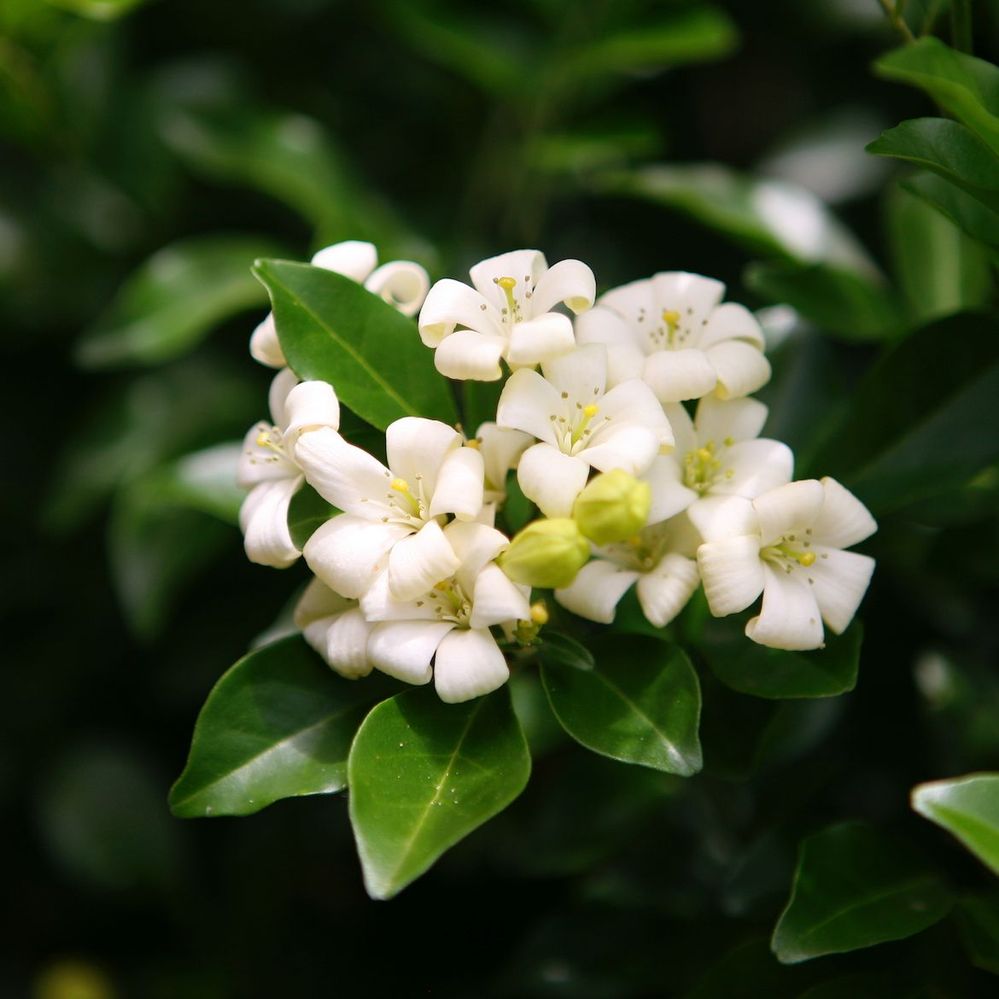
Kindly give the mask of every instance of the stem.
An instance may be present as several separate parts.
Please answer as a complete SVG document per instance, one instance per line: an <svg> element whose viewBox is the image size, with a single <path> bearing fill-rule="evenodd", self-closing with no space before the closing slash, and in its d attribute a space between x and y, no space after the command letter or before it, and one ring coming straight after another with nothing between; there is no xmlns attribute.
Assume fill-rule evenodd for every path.
<svg viewBox="0 0 999 999"><path fill-rule="evenodd" d="M952 0L951 7L951 42L953 47L959 51L967 53L972 52L972 25L970 0Z"/></svg>
<svg viewBox="0 0 999 999"><path fill-rule="evenodd" d="M897 3L894 0L879 0L891 24L907 43L911 43L916 40L908 25L902 16L902 8L905 0Z"/></svg>

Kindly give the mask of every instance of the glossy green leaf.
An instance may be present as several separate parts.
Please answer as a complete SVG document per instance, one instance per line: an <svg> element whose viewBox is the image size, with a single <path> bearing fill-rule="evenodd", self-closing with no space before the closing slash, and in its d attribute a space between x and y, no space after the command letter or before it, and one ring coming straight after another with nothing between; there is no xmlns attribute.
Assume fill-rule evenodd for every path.
<svg viewBox="0 0 999 999"><path fill-rule="evenodd" d="M900 159L932 171L961 187L993 210L999 210L999 157L964 126L950 119L934 118L922 118L905 121L886 131L876 140L867 146L868 153Z"/></svg>
<svg viewBox="0 0 999 999"><path fill-rule="evenodd" d="M994 894L983 896L973 896L962 899L955 908L955 915L965 949L971 961L976 966L999 976L999 895Z"/></svg>
<svg viewBox="0 0 999 999"><path fill-rule="evenodd" d="M383 430L395 420L405 416L421 416L455 424L458 418L449 383L434 367L433 354L421 342L414 322L349 278L318 267L276 260L258 261L254 271L270 293L279 337L285 355L292 369L303 379L324 379L334 385L340 401L369 424Z"/></svg>
<svg viewBox="0 0 999 999"><path fill-rule="evenodd" d="M918 87L927 93L944 108L974 131L994 149L999 151L999 68L989 62L955 50L935 37L924 37L911 44L888 53L875 63L875 69L881 76Z"/></svg>
<svg viewBox="0 0 999 999"><path fill-rule="evenodd" d="M947 914L952 901L946 886L900 843L861 823L847 823L827 828L803 840L790 898L774 930L771 946L781 963L792 964L828 954L850 951L908 937L929 927Z"/></svg>
<svg viewBox="0 0 999 999"><path fill-rule="evenodd" d="M848 230L835 218L815 195L801 187L783 181L757 180L718 164L703 163L683 166L655 165L628 171L606 171L593 181L602 192L646 200L689 216L711 229L756 252L799 263L827 263L852 272L870 273L873 266L866 252Z"/></svg>
<svg viewBox="0 0 999 999"><path fill-rule="evenodd" d="M338 511L312 488L306 484L292 498L288 512L288 528L293 542L300 551L314 532Z"/></svg>
<svg viewBox="0 0 999 999"><path fill-rule="evenodd" d="M896 276L912 322L920 324L988 303L992 288L991 266L986 249L963 232L938 210L922 199L896 185L889 190L887 204L887 228Z"/></svg>
<svg viewBox="0 0 999 999"><path fill-rule="evenodd" d="M770 699L826 697L838 695L853 689L857 678L863 630L860 622L856 622L841 636L827 634L826 647L821 650L799 653L766 648L748 640L740 627L726 627L724 622L718 622L718 626L707 630L702 649L703 654L713 673L727 686L742 693Z"/></svg>
<svg viewBox="0 0 999 999"><path fill-rule="evenodd" d="M993 210L959 187L938 175L926 172L916 174L902 182L907 190L929 202L971 237L983 243L994 252L999 249L999 212Z"/></svg>
<svg viewBox="0 0 999 999"><path fill-rule="evenodd" d="M999 395L999 339L993 317L968 313L935 322L908 337L869 370L856 389L843 417L831 425L822 445L798 474L829 474L854 490L877 514L964 484L999 458L999 437L984 431L994 420L994 401Z"/></svg>
<svg viewBox="0 0 999 999"><path fill-rule="evenodd" d="M871 277L820 264L803 265L775 262L752 264L744 275L745 284L770 303L788 304L821 329L851 340L882 340L892 338L900 331L904 322L899 304L889 289Z"/></svg>
<svg viewBox="0 0 999 999"><path fill-rule="evenodd" d="M999 773L981 773L953 779L922 784L913 789L911 800L912 806L918 813L941 826L948 831L995 873L999 875Z"/></svg>
<svg viewBox="0 0 999 999"><path fill-rule="evenodd" d="M588 749L622 761L688 777L702 769L702 755L698 734L701 700L698 678L683 651L653 638L615 635L591 643L597 667L589 672L554 661L542 662L541 676L554 713L569 734Z"/></svg>
<svg viewBox="0 0 999 999"><path fill-rule="evenodd" d="M376 706L365 719L355 739L349 756L350 814L368 892L375 899L390 898L425 872L444 852L505 807L524 790L531 770L530 754L506 688L456 706L442 703L432 686L404 692Z"/></svg>
<svg viewBox="0 0 999 999"><path fill-rule="evenodd" d="M298 635L254 650L229 669L213 688L197 720L187 765L169 793L172 813L183 818L225 815L248 815L286 797L336 792L346 786L348 752L353 737L371 703L392 689L380 675L349 681L332 672Z"/></svg>
<svg viewBox="0 0 999 999"><path fill-rule="evenodd" d="M590 649L570 636L546 629L541 632L541 639L537 648L538 661L544 665L563 666L584 670L592 670L596 665Z"/></svg>
<svg viewBox="0 0 999 999"><path fill-rule="evenodd" d="M133 364L150 365L174 358L192 349L221 321L246 309L266 307L267 298L251 271L254 260L280 252L275 242L259 237L227 236L194 237L165 247L144 263L125 283L108 311L86 332L77 347L77 358L83 366L99 368Z"/></svg>

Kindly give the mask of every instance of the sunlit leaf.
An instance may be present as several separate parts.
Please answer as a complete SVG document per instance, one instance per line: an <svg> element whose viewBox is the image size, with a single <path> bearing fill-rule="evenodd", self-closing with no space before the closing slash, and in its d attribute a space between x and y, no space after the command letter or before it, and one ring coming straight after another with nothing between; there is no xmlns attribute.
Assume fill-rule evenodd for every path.
<svg viewBox="0 0 999 999"><path fill-rule="evenodd" d="M506 688L462 704L443 704L432 687L409 690L379 704L365 719L355 739L349 756L350 813L368 892L373 898L390 898L426 871L444 852L506 806L525 788L530 772L530 755Z"/></svg>
<svg viewBox="0 0 999 999"><path fill-rule="evenodd" d="M911 799L912 807L920 814L941 826L951 833L968 849L995 873L999 875L999 773L983 773L918 785L913 791Z"/></svg>

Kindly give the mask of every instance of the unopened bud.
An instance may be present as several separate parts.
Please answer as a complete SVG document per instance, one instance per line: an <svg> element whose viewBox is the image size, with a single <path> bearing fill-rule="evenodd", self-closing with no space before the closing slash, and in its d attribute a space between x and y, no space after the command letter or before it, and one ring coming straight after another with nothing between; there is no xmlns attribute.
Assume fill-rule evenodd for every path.
<svg viewBox="0 0 999 999"><path fill-rule="evenodd" d="M564 587L569 585L590 556L590 546L573 520L566 518L541 519L530 524L516 535L508 548L498 559L499 565L510 579L517 583L546 588Z"/></svg>
<svg viewBox="0 0 999 999"><path fill-rule="evenodd" d="M585 487L576 499L573 509L573 517L582 534L599 545L623 541L636 535L645 525L651 506L651 489L648 483L638 479L623 470L616 469L598 475Z"/></svg>

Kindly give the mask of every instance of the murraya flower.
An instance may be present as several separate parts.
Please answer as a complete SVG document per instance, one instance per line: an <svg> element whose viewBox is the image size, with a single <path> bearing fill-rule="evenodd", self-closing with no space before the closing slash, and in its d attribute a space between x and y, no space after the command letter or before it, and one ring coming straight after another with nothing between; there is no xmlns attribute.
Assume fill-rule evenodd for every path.
<svg viewBox="0 0 999 999"><path fill-rule="evenodd" d="M438 694L445 702L456 703L490 692L505 683L510 673L504 656L489 628L496 626L511 628L519 621L531 620L530 587L514 584L493 561L509 541L501 532L480 523L452 521L443 532L458 561L455 573L430 585L413 599L401 601L393 597L388 571L383 570L361 602L361 609L372 626L365 650L371 665L407 683L425 684L433 677Z"/></svg>
<svg viewBox="0 0 999 999"><path fill-rule="evenodd" d="M451 576L459 562L440 527L448 514L471 521L481 513L483 502L483 460L478 450L463 446L463 437L451 427L437 421L406 416L390 425L386 433L388 467L332 430L312 432L301 440L295 455L312 487L342 512L314 532L303 552L314 573L335 591L352 599L363 595L385 565L393 595L406 600L426 591L434 581Z"/></svg>
<svg viewBox="0 0 999 999"><path fill-rule="evenodd" d="M411 261L393 261L377 267L377 249L370 243L359 241L345 241L321 249L310 259L313 265L338 273L353 280L379 296L407 316L415 315L425 299L429 286L429 277L423 267ZM287 363L280 345L272 312L256 327L250 341L250 353L257 361L270 367L281 368Z"/></svg>
<svg viewBox="0 0 999 999"><path fill-rule="evenodd" d="M646 526L630 541L593 547L595 557L582 568L570 586L554 590L556 600L570 611L590 620L608 624L613 622L617 604L634 584L643 614L655 626L662 627L671 622L683 608L697 588L700 579L694 555L700 538L684 514L671 520Z"/></svg>
<svg viewBox="0 0 999 999"><path fill-rule="evenodd" d="M749 501L739 498L712 500L691 511L691 518L706 539L696 552L709 608L716 617L744 610L763 594L762 612L747 623L746 635L760 644L787 650L815 649L823 645L823 621L835 633L842 633L850 623L866 591L875 563L871 557L844 550L873 534L877 525L864 505L838 482L828 478L790 482Z"/></svg>
<svg viewBox="0 0 999 999"><path fill-rule="evenodd" d="M668 404L664 408L675 436L675 451L656 459L646 476L652 487L654 511L650 519L654 522L669 517L710 497L735 495L750 499L790 481L793 473L793 454L788 446L775 440L757 438L766 420L768 408L756 400L747 398L725 401L710 396L700 399L693 422L681 404Z"/></svg>
<svg viewBox="0 0 999 999"><path fill-rule="evenodd" d="M300 598L294 613L294 624L301 630L306 641L336 672L348 679L355 679L371 673L372 666L367 657L367 642L372 626L365 618L356 601L345 598L334 592L318 579L313 579Z"/></svg>
<svg viewBox="0 0 999 999"><path fill-rule="evenodd" d="M506 498L506 487L507 473L516 467L522 454L535 441L530 435L517 430L499 427L495 422L487 422L480 425L473 440L469 441L469 445L477 448L483 456L485 480L484 502L501 506Z"/></svg>
<svg viewBox="0 0 999 999"><path fill-rule="evenodd" d="M540 441L526 450L518 463L518 480L522 490L548 517L569 517L575 498L585 485L591 466L601 472L619 468L637 476L645 472L663 447L673 446L673 435L662 408L648 386L637 379L625 382L606 392L607 354L603 345L589 345L544 363L541 374L531 369L518 370L506 381L497 409L497 424L528 433Z"/></svg>
<svg viewBox="0 0 999 999"><path fill-rule="evenodd" d="M517 250L482 261L469 270L473 288L450 278L439 281L431 288L418 318L419 331L425 345L434 348L436 369L450 378L492 381L501 378L501 357L513 368L536 365L571 350L576 343L570 318L550 310L562 302L576 315L593 305L596 283L591 268L577 260L564 260L549 268L543 254L536 250Z"/></svg>
<svg viewBox="0 0 999 999"><path fill-rule="evenodd" d="M601 296L595 308L577 320L576 332L579 343L603 343L608 346L610 385L634 378L644 378L663 403L700 398L713 392L720 398L742 397L756 391L770 379L770 366L763 353L764 339L759 324L748 310L737 303L720 303L726 286L717 280L682 272L666 272L613 289Z"/></svg>
<svg viewBox="0 0 999 999"><path fill-rule="evenodd" d="M295 457L294 448L303 433L327 427L331 433L338 429L340 416L338 400L332 387L324 381L310 381L299 383L294 373L286 369L276 375L270 388L269 401L273 423L260 422L250 429L245 438L238 468L238 484L250 490L241 507L239 518L244 535L245 549L250 561L279 568L290 566L301 555L290 535L287 522L289 503L304 481L303 473Z"/></svg>

